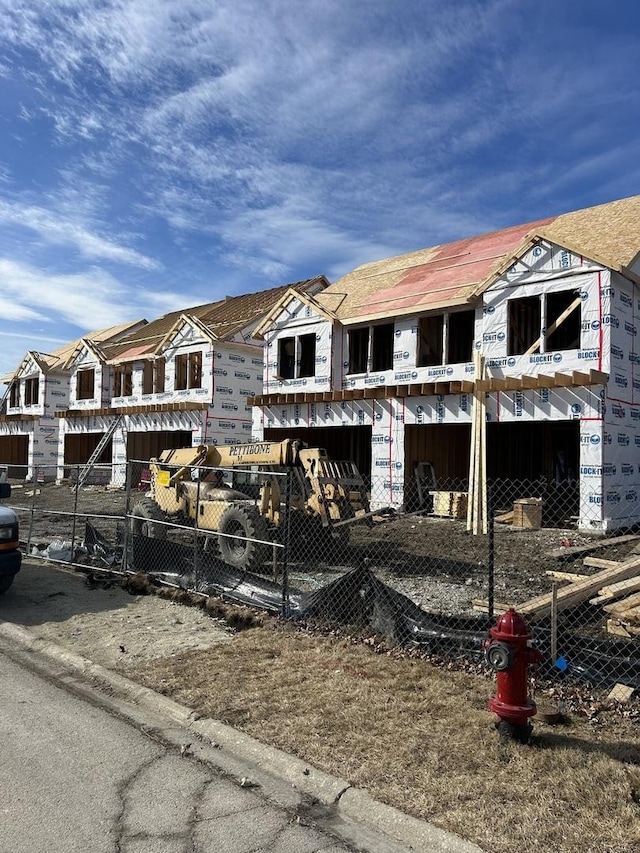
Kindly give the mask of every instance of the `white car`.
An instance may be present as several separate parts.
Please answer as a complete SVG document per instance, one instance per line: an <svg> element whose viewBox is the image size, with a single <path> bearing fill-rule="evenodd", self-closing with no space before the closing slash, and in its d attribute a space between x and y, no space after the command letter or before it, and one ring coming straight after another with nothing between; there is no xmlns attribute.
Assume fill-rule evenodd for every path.
<svg viewBox="0 0 640 853"><path fill-rule="evenodd" d="M21 566L22 555L19 549L19 526L17 517L14 511L8 507L0 504L0 595L8 590ZM0 482L0 500L8 498L12 492L9 483Z"/></svg>

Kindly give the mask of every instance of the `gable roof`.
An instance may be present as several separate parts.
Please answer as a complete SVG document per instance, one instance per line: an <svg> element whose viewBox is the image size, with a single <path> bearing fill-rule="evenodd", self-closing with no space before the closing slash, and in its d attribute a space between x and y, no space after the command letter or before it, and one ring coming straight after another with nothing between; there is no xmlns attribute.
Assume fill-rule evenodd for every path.
<svg viewBox="0 0 640 853"><path fill-rule="evenodd" d="M336 282L316 297L317 302L334 312L344 324L466 304L483 292L530 246L541 239L547 239L594 261L621 272L636 281L640 279L628 269L640 251L640 195L524 224L363 265Z"/></svg>
<svg viewBox="0 0 640 853"><path fill-rule="evenodd" d="M228 297L219 301L171 312L151 322L141 329L115 344L104 349L109 361L121 361L154 356L159 353L166 341L177 327L186 321L190 321L212 340L223 340L231 338L240 330L260 319L271 310L272 306L291 288L300 293L313 292L330 284L324 275L254 293Z"/></svg>
<svg viewBox="0 0 640 853"><path fill-rule="evenodd" d="M253 333L253 337L261 339L277 318L288 306L293 301L298 301L310 308L314 312L330 320L337 319L335 314L326 307L322 305L311 295L289 288L273 307L269 313L264 317L256 328Z"/></svg>
<svg viewBox="0 0 640 853"><path fill-rule="evenodd" d="M45 374L59 370L65 370L72 361L75 355L84 344L90 344L95 352L100 345L113 340L142 327L148 322L144 318L101 329L92 331L83 336L65 344L50 353L45 353L29 350L16 369L4 375L1 380L8 383L14 379L25 361L30 355Z"/></svg>

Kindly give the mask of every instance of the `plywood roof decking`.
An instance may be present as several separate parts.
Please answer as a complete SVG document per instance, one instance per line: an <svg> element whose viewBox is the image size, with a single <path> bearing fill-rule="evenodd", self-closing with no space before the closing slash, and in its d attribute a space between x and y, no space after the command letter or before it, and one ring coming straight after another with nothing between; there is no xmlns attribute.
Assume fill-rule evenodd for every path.
<svg viewBox="0 0 640 853"><path fill-rule="evenodd" d="M476 297L494 281L528 245L538 239L547 239L604 265L624 272L638 254L640 247L640 195L537 221L363 265L336 282L315 298L319 303L335 313L343 324L464 304Z"/></svg>
<svg viewBox="0 0 640 853"><path fill-rule="evenodd" d="M245 294L169 313L151 322L147 326L118 343L105 349L105 354L108 360L120 360L153 353L172 330L183 315L189 315L195 318L218 339L224 339L230 337L255 320L266 314L275 303L290 289L296 289L301 291L312 290L316 285L324 286L327 281L324 276L318 276L309 279L250 294Z"/></svg>
<svg viewBox="0 0 640 853"><path fill-rule="evenodd" d="M143 318L135 321L120 324L106 328L92 331L83 336L65 344L49 353L31 351L27 354L35 355L44 372L49 372L57 368L62 369L64 365L73 355L79 346L85 341L96 344L105 342L118 337L127 332L146 323ZM11 381L22 365L23 361L14 372L8 374L3 378L6 382Z"/></svg>

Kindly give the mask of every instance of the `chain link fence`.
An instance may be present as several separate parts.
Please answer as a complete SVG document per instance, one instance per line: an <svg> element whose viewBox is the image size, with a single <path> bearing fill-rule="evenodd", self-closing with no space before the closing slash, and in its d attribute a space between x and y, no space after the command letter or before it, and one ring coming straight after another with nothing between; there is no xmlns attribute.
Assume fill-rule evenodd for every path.
<svg viewBox="0 0 640 853"><path fill-rule="evenodd" d="M501 480L488 483L489 521L485 536L467 532L467 482L436 479L430 471L421 471L405 489L402 507L388 505L388 493L377 493L345 467L330 469L314 484L296 471L269 468L157 470L146 460L128 462L125 481L109 476L110 465L77 489L80 466L67 469L65 479L56 480L54 471L38 467L32 482L24 482L13 466L11 503L19 516L25 550L32 556L78 564L89 570L145 573L159 582L261 608L323 629L330 627L365 638L382 638L388 646L406 646L426 655L482 663L487 629L504 609L512 605L525 617L546 660L541 674L553 681L580 681L607 688L617 682L640 688L640 535L628 522L630 507L622 501L606 506L606 516L614 530L605 536L590 529L601 525L603 504L584 500L579 481L554 482Z"/></svg>

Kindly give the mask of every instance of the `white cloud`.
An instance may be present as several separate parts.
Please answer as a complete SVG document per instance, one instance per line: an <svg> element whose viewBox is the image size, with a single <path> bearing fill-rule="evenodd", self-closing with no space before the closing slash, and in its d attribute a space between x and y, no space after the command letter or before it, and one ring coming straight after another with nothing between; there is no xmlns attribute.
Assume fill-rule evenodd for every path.
<svg viewBox="0 0 640 853"><path fill-rule="evenodd" d="M2 316L16 320L35 319L53 324L59 320L72 324L82 330L107 327L146 316L150 319L169 310L174 310L184 303L184 294L155 289L146 291L133 290L107 273L98 269L90 269L82 273L65 275L53 274L6 258L0 260L0 279L3 291Z"/></svg>
<svg viewBox="0 0 640 853"><path fill-rule="evenodd" d="M53 211L34 206L0 200L0 223L22 226L36 232L45 244L58 245L70 245L75 247L81 255L87 258L105 260L131 265L151 270L159 268L157 262L131 249L121 246L86 229L83 225L68 219L61 219Z"/></svg>

